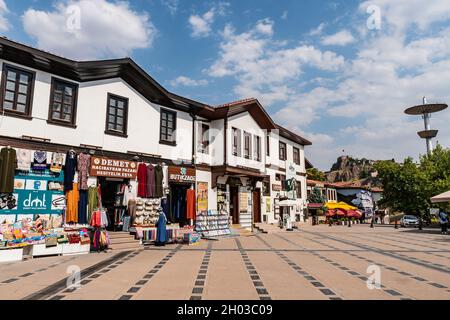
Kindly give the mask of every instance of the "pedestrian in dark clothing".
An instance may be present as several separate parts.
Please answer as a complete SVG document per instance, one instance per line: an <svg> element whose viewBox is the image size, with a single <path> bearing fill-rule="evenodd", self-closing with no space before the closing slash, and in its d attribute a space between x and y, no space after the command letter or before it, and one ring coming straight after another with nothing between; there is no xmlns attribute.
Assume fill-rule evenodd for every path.
<svg viewBox="0 0 450 320"><path fill-rule="evenodd" d="M439 220L441 227L441 233L444 234L448 234L448 217L447 212L446 214L443 210L439 212Z"/></svg>

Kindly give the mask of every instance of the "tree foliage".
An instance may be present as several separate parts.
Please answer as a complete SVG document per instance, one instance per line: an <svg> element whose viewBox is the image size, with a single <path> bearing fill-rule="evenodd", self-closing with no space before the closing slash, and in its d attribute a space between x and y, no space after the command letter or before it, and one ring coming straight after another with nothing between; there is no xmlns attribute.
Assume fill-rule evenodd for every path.
<svg viewBox="0 0 450 320"><path fill-rule="evenodd" d="M319 181L324 181L326 180L326 176L324 172L321 171L316 168L309 168L311 169L307 169L307 175L308 179Z"/></svg>
<svg viewBox="0 0 450 320"><path fill-rule="evenodd" d="M322 194L321 190L318 188L314 188L311 193L309 199L308 199L310 203L325 203L326 201L325 197Z"/></svg>
<svg viewBox="0 0 450 320"><path fill-rule="evenodd" d="M416 163L410 158L405 159L403 163L399 164L392 161L381 161L375 164L375 167L378 172L378 176L382 183L384 191L381 204L388 206L394 210L420 216L427 215L431 206L430 198L436 195L444 192L450 190L450 149L445 149L438 145L434 150L432 154L421 156L419 163Z"/></svg>

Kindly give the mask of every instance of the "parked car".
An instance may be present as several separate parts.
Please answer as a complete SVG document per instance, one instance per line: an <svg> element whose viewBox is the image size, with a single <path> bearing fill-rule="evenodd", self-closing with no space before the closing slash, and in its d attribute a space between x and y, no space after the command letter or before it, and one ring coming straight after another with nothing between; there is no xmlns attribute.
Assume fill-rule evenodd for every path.
<svg viewBox="0 0 450 320"><path fill-rule="evenodd" d="M402 217L400 221L401 227L410 227L408 226L418 227L419 225L419 219L415 216L410 215L406 215Z"/></svg>

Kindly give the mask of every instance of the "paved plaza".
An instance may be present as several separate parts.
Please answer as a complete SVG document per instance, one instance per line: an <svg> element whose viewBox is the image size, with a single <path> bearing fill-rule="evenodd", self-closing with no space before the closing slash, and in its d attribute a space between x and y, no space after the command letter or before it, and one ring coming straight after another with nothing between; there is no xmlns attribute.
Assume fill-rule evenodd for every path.
<svg viewBox="0 0 450 320"><path fill-rule="evenodd" d="M356 225L351 228L340 226L302 226L297 232L261 233L222 239L218 241L204 241L197 246L169 245L163 248L149 246L142 250L113 252L66 257L48 257L0 265L0 299L22 299L85 300L89 299L126 300L144 299L197 300L221 299L246 300L308 299L319 300L389 299L398 300L423 299L450 299L450 236L440 235L437 231L423 232L413 229L395 229L391 226L378 226L371 230L368 225ZM380 268L381 288L370 290L367 285L368 267L376 265ZM67 278L71 279L70 270L81 270L81 285L76 289L67 287Z"/></svg>

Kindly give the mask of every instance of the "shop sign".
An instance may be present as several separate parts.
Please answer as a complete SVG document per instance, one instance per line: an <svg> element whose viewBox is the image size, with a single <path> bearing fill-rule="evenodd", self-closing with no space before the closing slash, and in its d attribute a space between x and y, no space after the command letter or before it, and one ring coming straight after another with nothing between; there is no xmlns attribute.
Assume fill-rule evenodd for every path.
<svg viewBox="0 0 450 320"><path fill-rule="evenodd" d="M296 171L293 163L290 163L286 171L286 180L295 179L296 177Z"/></svg>
<svg viewBox="0 0 450 320"><path fill-rule="evenodd" d="M176 182L195 183L196 177L196 172L194 168L178 167L173 166L169 166L168 169L169 181L174 182Z"/></svg>
<svg viewBox="0 0 450 320"><path fill-rule="evenodd" d="M208 183L206 182L198 182L197 185L197 211L200 212L207 211L208 209Z"/></svg>
<svg viewBox="0 0 450 320"><path fill-rule="evenodd" d="M136 179L137 175L137 162L133 161L123 160L116 160L103 157L91 157L90 176L95 176L117 178L132 179Z"/></svg>
<svg viewBox="0 0 450 320"><path fill-rule="evenodd" d="M277 184L272 184L272 190L275 191L281 191L281 185Z"/></svg>

